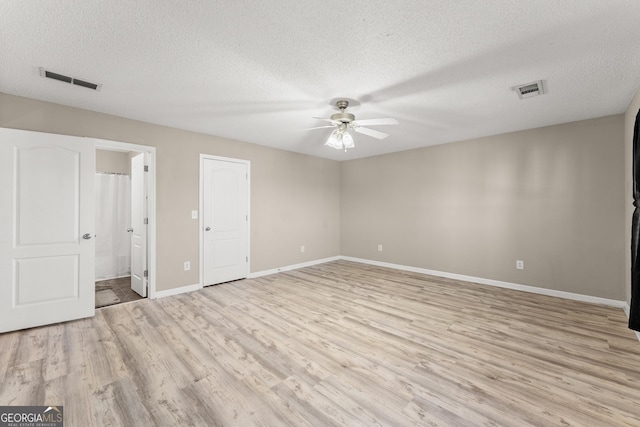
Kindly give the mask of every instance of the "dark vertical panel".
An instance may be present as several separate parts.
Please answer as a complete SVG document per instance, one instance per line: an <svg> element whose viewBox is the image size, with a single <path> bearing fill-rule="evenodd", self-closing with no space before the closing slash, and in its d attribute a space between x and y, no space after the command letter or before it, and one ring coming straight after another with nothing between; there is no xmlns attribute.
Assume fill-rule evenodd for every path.
<svg viewBox="0 0 640 427"><path fill-rule="evenodd" d="M631 256L631 300L629 324L629 328L640 332L640 259L638 259L638 252L640 241L640 157L640 110L636 117L633 139L633 165L632 169L633 177L633 187L634 211L632 221Z"/></svg>

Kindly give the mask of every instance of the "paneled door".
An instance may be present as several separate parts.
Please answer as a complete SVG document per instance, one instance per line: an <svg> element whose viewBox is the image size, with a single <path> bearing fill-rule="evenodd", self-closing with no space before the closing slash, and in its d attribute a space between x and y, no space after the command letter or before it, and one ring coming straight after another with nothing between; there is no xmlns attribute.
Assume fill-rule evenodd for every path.
<svg viewBox="0 0 640 427"><path fill-rule="evenodd" d="M248 226L249 222L248 201L249 193L248 166L247 162L238 162L208 158L202 158L202 217L203 235L202 262L203 286L211 285L248 277Z"/></svg>
<svg viewBox="0 0 640 427"><path fill-rule="evenodd" d="M131 158L131 254L131 289L143 297L147 297L147 279L145 273L147 269L147 220L147 201L146 188L145 165L145 154L141 153Z"/></svg>
<svg viewBox="0 0 640 427"><path fill-rule="evenodd" d="M94 227L94 198L95 150L94 143L90 139L0 128L0 231L0 333L91 316L95 314Z"/></svg>

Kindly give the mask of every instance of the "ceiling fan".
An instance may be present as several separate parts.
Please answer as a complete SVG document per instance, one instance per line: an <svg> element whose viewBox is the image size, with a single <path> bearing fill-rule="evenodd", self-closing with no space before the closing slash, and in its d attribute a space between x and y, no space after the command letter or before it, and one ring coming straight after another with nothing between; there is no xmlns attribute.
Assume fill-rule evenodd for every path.
<svg viewBox="0 0 640 427"><path fill-rule="evenodd" d="M350 102L346 100L338 100L335 105L341 112L331 115L329 119L317 117L312 118L330 122L332 125L316 127L307 129L308 130L326 128L334 128L325 144L330 147L337 149L344 149L345 151L349 148L354 148L355 146L352 136L350 132L353 131L379 139L385 139L388 134L361 126L382 125L395 125L399 123L395 118L368 119L356 121L354 114L345 112Z"/></svg>

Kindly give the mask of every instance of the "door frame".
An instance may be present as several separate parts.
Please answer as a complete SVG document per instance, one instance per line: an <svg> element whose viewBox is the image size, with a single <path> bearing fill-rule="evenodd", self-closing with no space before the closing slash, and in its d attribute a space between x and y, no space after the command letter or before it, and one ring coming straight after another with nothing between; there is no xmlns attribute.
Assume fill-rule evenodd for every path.
<svg viewBox="0 0 640 427"><path fill-rule="evenodd" d="M156 147L109 140L91 138L95 143L95 148L98 149L112 151L133 151L142 153L146 153L149 169L146 181L147 193L147 215L148 219L147 238L147 247L148 293L147 298L152 299L157 298L156 293L156 195Z"/></svg>
<svg viewBox="0 0 640 427"><path fill-rule="evenodd" d="M248 259L247 266L247 279L250 275L251 271L250 265L251 261L251 248L250 244L251 238L251 183L251 162L247 160L210 155L201 153L199 164L199 208L198 212L199 226L199 289L204 288L204 225L203 221L204 207L204 161L207 160L221 161L244 164L247 169L247 214L248 216L246 224L247 228L247 255Z"/></svg>

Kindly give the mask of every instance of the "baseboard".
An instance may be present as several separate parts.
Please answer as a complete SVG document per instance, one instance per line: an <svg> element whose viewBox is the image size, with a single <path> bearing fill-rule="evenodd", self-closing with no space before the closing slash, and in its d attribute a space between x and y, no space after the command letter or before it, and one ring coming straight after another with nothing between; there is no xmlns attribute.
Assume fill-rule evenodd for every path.
<svg viewBox="0 0 640 427"><path fill-rule="evenodd" d="M630 318L630 307L629 305L625 300L624 304L623 309L628 319ZM639 341L640 341L640 332L638 331L634 331Z"/></svg>
<svg viewBox="0 0 640 427"><path fill-rule="evenodd" d="M248 278L256 278L264 276L297 269L311 266L321 264L328 262L335 261L342 259L342 257L338 256L333 257L325 258L292 265L280 267L278 268L251 273Z"/></svg>
<svg viewBox="0 0 640 427"><path fill-rule="evenodd" d="M110 280L113 280L121 278L129 277L132 275L130 274L131 273L120 276L118 276L106 278L96 278L95 282L97 283L98 282Z"/></svg>
<svg viewBox="0 0 640 427"><path fill-rule="evenodd" d="M470 282L505 288L539 294L592 303L620 308L624 309L626 302L622 301L549 289L483 278L439 271L366 259L346 256L336 256L287 266L251 273L248 278L255 278L278 273L325 263L330 261L343 260L357 262L366 264L431 275Z"/></svg>
<svg viewBox="0 0 640 427"><path fill-rule="evenodd" d="M628 319L630 316L630 307L629 305L625 300L624 304L623 309Z"/></svg>
<svg viewBox="0 0 640 427"><path fill-rule="evenodd" d="M626 301L622 301L537 287L526 285L446 272L390 263L346 256L335 256L292 265L251 273L248 278L255 278L316 265L339 260L343 260L413 272L486 285L510 289L544 295L597 304L609 306L623 309L627 317L629 317L630 308ZM195 284L162 291L156 291L153 298L162 298L203 289L200 284ZM634 331L637 336L640 342L640 332Z"/></svg>
<svg viewBox="0 0 640 427"><path fill-rule="evenodd" d="M592 303L620 308L624 308L626 302L622 301L567 292L501 281L457 274L415 267L407 266L352 257L342 256L341 259L356 262L414 272L481 284L522 291L573 300Z"/></svg>
<svg viewBox="0 0 640 427"><path fill-rule="evenodd" d="M200 284L189 285L185 286L166 290L156 291L153 298L162 298L166 297L195 291L203 288Z"/></svg>
<svg viewBox="0 0 640 427"><path fill-rule="evenodd" d="M340 260L339 255L334 257L320 259L298 264L280 267L273 269L250 273L249 278L255 278L281 272L288 271L333 261ZM156 291L153 298L162 298L198 290L203 288L199 283L191 285L160 291Z"/></svg>

